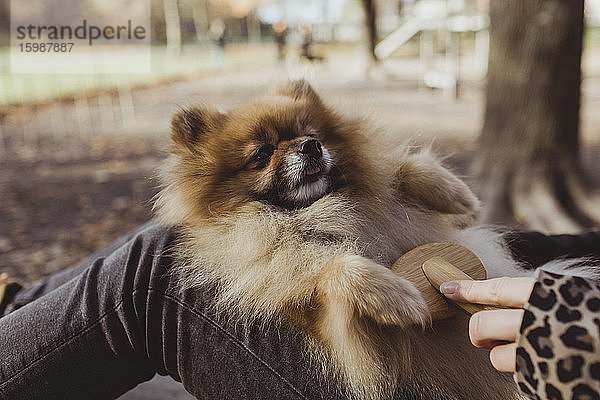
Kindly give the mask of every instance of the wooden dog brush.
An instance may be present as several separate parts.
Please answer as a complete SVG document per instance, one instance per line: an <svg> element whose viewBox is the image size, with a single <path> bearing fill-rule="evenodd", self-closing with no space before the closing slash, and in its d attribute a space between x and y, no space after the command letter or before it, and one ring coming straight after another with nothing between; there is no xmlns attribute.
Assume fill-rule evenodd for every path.
<svg viewBox="0 0 600 400"><path fill-rule="evenodd" d="M439 292L440 285L445 282L455 280L479 280L486 279L486 272L482 262L476 255L463 246L453 243L440 242L442 243L429 243L418 247L406 253L395 262L391 268L397 274L413 283L421 293L429 307L433 320L445 319L455 314L459 310L454 304L471 314L482 310L497 309L497 307L487 306L477 304L454 302L449 300Z"/></svg>

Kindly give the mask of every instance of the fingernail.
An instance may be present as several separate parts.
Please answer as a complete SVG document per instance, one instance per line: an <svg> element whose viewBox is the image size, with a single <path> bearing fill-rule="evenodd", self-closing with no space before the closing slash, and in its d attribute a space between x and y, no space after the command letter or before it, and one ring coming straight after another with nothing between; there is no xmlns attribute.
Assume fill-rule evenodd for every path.
<svg viewBox="0 0 600 400"><path fill-rule="evenodd" d="M458 291L459 286L457 282L451 281L450 282L446 282L441 285L440 288L440 292L445 295L451 295L457 293Z"/></svg>

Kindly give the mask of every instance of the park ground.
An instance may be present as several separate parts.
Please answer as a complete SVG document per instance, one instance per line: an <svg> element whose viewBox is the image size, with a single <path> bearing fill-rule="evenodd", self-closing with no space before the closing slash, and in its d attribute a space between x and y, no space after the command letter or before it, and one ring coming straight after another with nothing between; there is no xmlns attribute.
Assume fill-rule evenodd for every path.
<svg viewBox="0 0 600 400"><path fill-rule="evenodd" d="M343 114L352 116L363 115L400 142L410 139L415 143L432 144L442 156L448 156L447 164L468 180L469 160L477 150L476 139L482 123L485 96L482 70L473 59L463 58L463 79L457 100L422 85L418 60L409 56L390 59L367 75L364 59L353 49L327 52L325 62L312 64L293 60L282 64L276 62L273 48L264 62L236 63L222 71L201 71L150 85L133 86L125 98L112 91L91 92L73 101L48 102L18 107L5 107L0 132L0 272L5 271L24 283L31 282L75 263L151 218L152 197L159 190L155 172L168 152L170 116L180 107L198 102L211 103L224 110L265 93L274 83L300 77L306 77L326 100ZM582 159L584 168L600 185L600 172L597 166L600 152L600 50L591 48L585 52L582 114ZM186 398L164 382L150 390L156 394L163 390L164 398ZM133 105L133 112L126 116L120 106L127 98ZM155 398L143 392L129 394L129 399Z"/></svg>

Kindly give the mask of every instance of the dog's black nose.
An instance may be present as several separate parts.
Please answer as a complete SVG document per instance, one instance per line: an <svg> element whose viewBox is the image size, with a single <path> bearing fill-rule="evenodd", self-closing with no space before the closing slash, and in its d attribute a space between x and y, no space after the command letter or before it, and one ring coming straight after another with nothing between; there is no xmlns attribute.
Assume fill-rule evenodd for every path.
<svg viewBox="0 0 600 400"><path fill-rule="evenodd" d="M300 144L298 152L307 156L316 158L321 157L323 153L322 150L321 145L319 141L315 139L310 139Z"/></svg>

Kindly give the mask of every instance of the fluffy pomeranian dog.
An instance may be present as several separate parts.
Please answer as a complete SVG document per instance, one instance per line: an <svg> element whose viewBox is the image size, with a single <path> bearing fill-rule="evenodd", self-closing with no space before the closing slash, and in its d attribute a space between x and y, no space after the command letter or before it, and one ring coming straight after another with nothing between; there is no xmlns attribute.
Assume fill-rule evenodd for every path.
<svg viewBox="0 0 600 400"><path fill-rule="evenodd" d="M485 228L464 228L478 207L478 201L468 187L426 150L416 150L406 146L390 147L373 132L363 120L344 118L328 107L306 81L295 81L282 86L271 95L224 113L207 106L181 110L172 120L172 153L162 172L163 188L155 203L157 214L167 223L181 226L182 240L178 248L186 286L218 285L217 307L228 314L251 320L284 322L305 332L307 347L343 384L343 389L351 398L376 400L393 397L417 399L514 399L519 397L510 377L493 370L486 351L473 348L467 339L465 315L432 323L424 300L414 286L388 268L404 253L420 244L437 241L458 242L475 252L485 264L489 277L524 274L506 251L498 234Z"/></svg>

